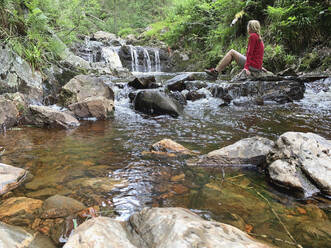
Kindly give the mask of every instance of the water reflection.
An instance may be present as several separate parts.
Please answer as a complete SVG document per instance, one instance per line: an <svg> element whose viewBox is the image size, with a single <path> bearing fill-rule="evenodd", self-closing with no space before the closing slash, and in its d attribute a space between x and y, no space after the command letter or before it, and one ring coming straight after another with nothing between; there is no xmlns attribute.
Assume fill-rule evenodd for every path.
<svg viewBox="0 0 331 248"><path fill-rule="evenodd" d="M207 218L211 218L231 224L248 232L288 240L288 236L271 209L279 215L299 243L305 247L326 247L330 240L330 202L322 198L302 201L282 193L267 183L263 175L254 170L228 169L224 171L186 168L183 160L154 159L142 157L141 152L148 149L150 145L164 138L170 138L193 150L205 153L247 137L258 135L273 139L287 131L314 132L330 139L331 107L329 81L321 83L323 91L316 100L316 87L308 88L305 99L299 102L282 105L248 106L239 107L233 106L219 108L220 100L209 97L187 104L184 115L176 119L169 117L148 117L133 111L127 96L127 89L114 88L117 95L115 104L116 108L114 119L109 121L85 122L75 130L40 129L28 127L14 131L9 130L6 135L0 137L0 145L6 148L5 154L1 158L1 162L28 169L35 177L24 186L16 190L13 194L43 199L55 194L63 194L82 201L89 206L98 205L103 208L103 216L116 214L119 219L125 219L133 212L147 206L179 206L192 209ZM281 243L274 243L279 246L287 247ZM270 203L263 199L259 194L263 195ZM268 242L275 241L269 237Z"/></svg>

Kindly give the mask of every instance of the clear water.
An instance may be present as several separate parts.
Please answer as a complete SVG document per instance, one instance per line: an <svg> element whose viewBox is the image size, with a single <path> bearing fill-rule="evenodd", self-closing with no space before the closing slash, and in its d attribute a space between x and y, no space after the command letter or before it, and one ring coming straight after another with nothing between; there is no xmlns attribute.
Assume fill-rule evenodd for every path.
<svg viewBox="0 0 331 248"><path fill-rule="evenodd" d="M56 193L66 195L81 201L90 206L97 205L101 207L101 215L114 216L119 219L125 219L134 212L146 206L178 206L191 209L202 216L233 225L279 247L294 247L276 239L291 241L284 228L274 213L276 213L298 243L304 247L330 247L331 242L330 200L320 197L302 200L283 193L266 182L266 177L253 168L237 169L218 169L186 168L184 160L145 157L140 154L149 149L150 145L164 138L169 138L185 146L202 154L233 143L244 138L258 135L275 140L278 136L287 131L313 132L331 140L331 108L330 79L313 84L307 84L307 92L303 100L285 105L272 105L239 107L231 106L220 108L218 99L209 97L195 102L189 102L185 109L185 114L176 119L167 116L149 117L133 111L127 96L129 90L115 87L116 97L114 119L107 121L84 121L80 127L71 130L42 129L30 127L8 131L5 136L0 136L0 146L6 147L6 153L1 157L0 162L27 169L35 176L32 181L14 191L15 195L44 199ZM175 75L158 73L157 76L169 78ZM260 236L267 235L265 239Z"/></svg>

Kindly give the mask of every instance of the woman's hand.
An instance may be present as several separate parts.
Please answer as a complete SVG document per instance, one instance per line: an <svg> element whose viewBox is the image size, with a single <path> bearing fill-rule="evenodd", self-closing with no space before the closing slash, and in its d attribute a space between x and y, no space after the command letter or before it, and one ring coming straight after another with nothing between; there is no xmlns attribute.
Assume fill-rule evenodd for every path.
<svg viewBox="0 0 331 248"><path fill-rule="evenodd" d="M247 69L243 69L242 73L243 72L245 71L246 73L246 75L250 76L251 74L251 72Z"/></svg>

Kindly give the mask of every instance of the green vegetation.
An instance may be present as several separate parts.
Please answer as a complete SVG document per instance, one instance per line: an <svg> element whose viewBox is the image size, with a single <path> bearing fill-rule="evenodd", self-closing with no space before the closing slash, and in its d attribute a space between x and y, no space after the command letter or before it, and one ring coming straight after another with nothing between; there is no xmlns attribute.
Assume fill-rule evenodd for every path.
<svg viewBox="0 0 331 248"><path fill-rule="evenodd" d="M166 42L172 47L176 48L180 47L193 55L193 60L199 61L201 67L214 66L229 49L235 49L244 54L247 44L246 26L249 19L258 19L263 26L262 35L266 47L264 64L269 70L279 71L298 62L298 57L302 52L311 50L315 46L330 46L330 34L329 27L331 23L330 16L330 8L327 0L276 0L272 1L262 0L258 1L252 0L184 0L175 2L174 8L169 11L166 19L161 22L151 25L152 29L145 33L147 39L153 38L160 39ZM232 20L236 20L235 24L231 26Z"/></svg>
<svg viewBox="0 0 331 248"><path fill-rule="evenodd" d="M98 30L102 30L115 33L123 37L129 34L143 35L146 42L155 39L165 41L172 49L181 49L190 54L193 62L197 67L202 68L215 65L228 49L235 49L242 53L246 51L247 42L246 25L249 19L259 19L263 27L262 36L266 46L264 64L270 70L277 71L293 64L298 64L298 58L304 52L311 53L313 47L320 46L330 47L330 9L328 0L142 0L138 1L126 0L0 0L0 35L1 43L8 45L16 52L23 57L35 68L43 67L58 59L65 46L76 40L78 36L90 34ZM317 62L319 56L316 52L304 59L300 68L309 70L318 64L327 67L331 61L327 58ZM145 32L147 26L151 27Z"/></svg>
<svg viewBox="0 0 331 248"><path fill-rule="evenodd" d="M145 27L152 22L157 21L162 15L162 7L168 4L168 0L159 0L155 1L149 0L138 1L124 0L0 0L0 35L1 43L8 45L17 53L24 58L35 68L46 67L49 63L58 59L66 45L76 40L78 36L91 34L96 31L101 30L118 33L124 35L133 32L133 29Z"/></svg>

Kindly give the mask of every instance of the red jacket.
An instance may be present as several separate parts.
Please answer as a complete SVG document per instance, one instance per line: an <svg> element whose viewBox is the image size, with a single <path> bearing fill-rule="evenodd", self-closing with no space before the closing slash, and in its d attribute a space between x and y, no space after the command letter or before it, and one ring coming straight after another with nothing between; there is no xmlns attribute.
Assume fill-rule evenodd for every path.
<svg viewBox="0 0 331 248"><path fill-rule="evenodd" d="M244 67L244 68L249 70L249 68L250 66L255 68L258 69L262 69L263 58L264 54L264 46L263 41L262 41L257 33L251 33L249 37L248 47L247 50L246 57L247 57L245 66Z"/></svg>

